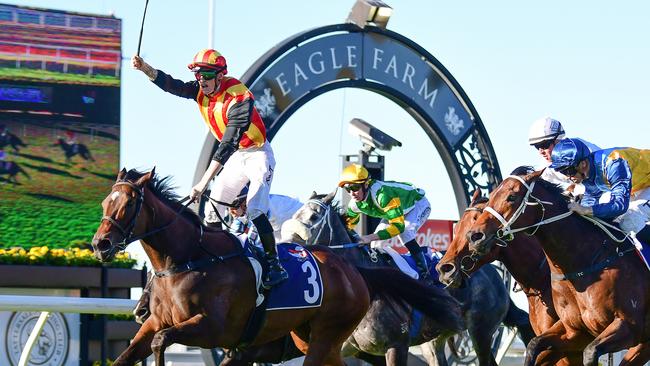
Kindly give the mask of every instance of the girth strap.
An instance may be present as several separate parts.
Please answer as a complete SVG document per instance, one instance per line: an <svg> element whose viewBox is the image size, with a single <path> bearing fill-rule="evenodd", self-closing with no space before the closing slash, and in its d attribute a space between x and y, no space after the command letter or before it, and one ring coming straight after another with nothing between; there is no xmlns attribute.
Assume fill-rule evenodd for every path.
<svg viewBox="0 0 650 366"><path fill-rule="evenodd" d="M559 274L551 273L551 279L555 281L570 280L577 279L583 277L588 274L600 272L618 259L622 257L626 254L634 250L634 248L630 248L623 251L614 254L608 257L604 260L585 269L581 271L564 274Z"/></svg>

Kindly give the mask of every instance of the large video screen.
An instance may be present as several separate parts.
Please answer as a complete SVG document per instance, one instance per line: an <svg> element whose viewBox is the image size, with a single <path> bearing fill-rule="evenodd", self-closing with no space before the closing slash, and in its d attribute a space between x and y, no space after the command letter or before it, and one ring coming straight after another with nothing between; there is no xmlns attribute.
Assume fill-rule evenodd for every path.
<svg viewBox="0 0 650 366"><path fill-rule="evenodd" d="M100 202L110 189L119 165L121 45L121 20L113 17L0 4L0 247L21 246L25 248L35 246L65 247L73 243L89 242L101 217Z"/></svg>

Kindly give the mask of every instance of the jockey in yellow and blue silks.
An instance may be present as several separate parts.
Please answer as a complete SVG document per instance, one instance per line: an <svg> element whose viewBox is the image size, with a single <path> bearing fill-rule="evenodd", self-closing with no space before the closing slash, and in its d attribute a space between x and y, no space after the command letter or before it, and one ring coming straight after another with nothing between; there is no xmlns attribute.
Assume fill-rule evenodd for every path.
<svg viewBox="0 0 650 366"><path fill-rule="evenodd" d="M367 169L360 165L352 164L343 169L338 186L344 188L350 195L352 199L348 206L346 214L346 223L349 230L353 230L360 220L361 213L382 219L375 232L368 235L359 236L359 243L368 243L378 240L385 240L396 236L409 251L416 264L420 279L428 279L429 275L425 257L415 239L417 231L428 218L431 208L424 191L408 183L375 180L370 178Z"/></svg>
<svg viewBox="0 0 650 366"><path fill-rule="evenodd" d="M600 150L590 153L586 145L577 139L566 139L559 142L553 150L551 167L568 176L576 183L582 183L585 187L585 194L580 204L576 203L569 204L569 209L584 215L592 215L599 218L615 220L625 232L635 233L637 238L646 244L650 244L650 228L646 225L650 220L650 150L645 150L626 147L618 147ZM603 203L597 202L604 192L611 192L610 201Z"/></svg>

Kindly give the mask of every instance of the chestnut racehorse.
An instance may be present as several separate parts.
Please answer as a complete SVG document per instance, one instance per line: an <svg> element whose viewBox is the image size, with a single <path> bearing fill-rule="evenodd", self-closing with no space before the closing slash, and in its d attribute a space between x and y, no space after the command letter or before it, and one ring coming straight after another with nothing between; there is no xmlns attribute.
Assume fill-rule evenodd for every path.
<svg viewBox="0 0 650 366"><path fill-rule="evenodd" d="M650 358L650 318L648 314L650 303L650 274L636 254L633 245L618 232L592 219L588 220L568 211L566 199L559 188L539 178L542 170L526 175L510 175L491 194L488 203L467 232L470 248L480 256L489 253L492 246L516 232L525 231L538 239L547 257L551 273L554 305L560 320L528 344L525 366L530 366L536 363L541 352L552 349L556 358L563 353L583 352L583 364L596 366L600 355L628 349L621 364L628 365L641 365Z"/></svg>
<svg viewBox="0 0 650 366"><path fill-rule="evenodd" d="M151 296L151 315L141 327L128 348L119 356L114 365L132 365L155 352L156 365L164 365L164 349L174 343L209 348L219 347L234 348L238 346L256 302L255 275L248 259L244 257L241 243L231 235L222 231L209 231L201 226L199 217L182 205L170 188L168 179L157 179L153 171L146 173L123 170L118 175L116 182L102 204L104 216L93 239L93 247L97 258L104 262L112 260L117 252L133 241L140 240L156 273L168 275L156 277ZM387 280L366 269L363 275L353 266L325 247L314 247L310 251L319 264L323 288L323 299L320 307L269 311L263 326L252 344L267 343L291 332L294 341L300 350L306 353L305 365L344 365L340 354L341 346L364 316L369 307L370 295L364 276L376 277L373 286Z"/></svg>
<svg viewBox="0 0 650 366"><path fill-rule="evenodd" d="M482 256L477 256L469 248L469 242L466 234L486 206L488 199L480 195L481 191L477 189L473 195L471 203L455 226L453 240L449 245L445 254L436 267L440 282L451 287L456 287L460 285L463 276L469 276L485 265L497 260L502 262L517 282L528 301L530 323L536 335L540 335L558 321L559 317L553 305L550 272L547 260L541 246L535 237L519 233L515 235L511 241L501 241L499 245L494 245L488 253ZM561 360L557 365L582 365L582 357L580 353L572 357L570 361L565 359Z"/></svg>

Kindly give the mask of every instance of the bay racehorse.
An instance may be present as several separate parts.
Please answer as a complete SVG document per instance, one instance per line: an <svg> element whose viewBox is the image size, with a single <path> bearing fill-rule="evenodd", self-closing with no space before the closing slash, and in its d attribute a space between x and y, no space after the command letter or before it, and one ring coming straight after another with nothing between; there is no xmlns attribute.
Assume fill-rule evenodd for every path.
<svg viewBox="0 0 650 366"><path fill-rule="evenodd" d="M445 342L454 334L451 329L437 330L426 323L418 324L411 321L409 331L399 333L400 324L409 324L410 310L388 299L374 299L368 313L344 346L344 354L350 355L360 351L376 355L386 354L388 365L392 359L405 360L408 353L408 346L421 344L434 339L435 356L430 354L431 347L422 349L431 364L446 365L447 361L444 351ZM518 309L527 318L526 314L511 303L501 277L493 267L488 266L481 270L479 274L467 282L463 289L451 289L451 295L461 302L461 310L480 365L496 365L492 353L492 336L508 314L516 317ZM307 203L293 215L293 219L283 225L283 235L292 235L293 240L316 244L334 245L352 242L336 206L332 204L334 193L327 195L313 195ZM387 259L373 250L369 251L365 246L345 245L338 252L353 263L369 266L391 266Z"/></svg>
<svg viewBox="0 0 650 366"><path fill-rule="evenodd" d="M164 365L164 350L173 343L206 348L237 348L240 344L258 299L255 273L240 241L229 233L204 228L199 217L180 203L169 185L169 178L158 179L153 171L146 173L123 169L102 205L104 215L92 242L95 255L101 261L110 261L131 242L139 239L156 273L150 299L151 315L144 323L127 349L119 356L114 365L132 365L154 353L156 365ZM322 302L317 306L269 311L261 328L250 344L265 344L290 333L296 346L306 354L304 365L343 365L340 351L342 345L368 310L371 293L382 291L382 285L395 287L395 273L379 270L356 268L326 247L313 247L309 252L293 250L294 261L312 260L318 268L317 273L310 261L307 281L322 292ZM286 288L291 288L296 282L291 277ZM315 292L305 291L304 296L314 297Z"/></svg>
<svg viewBox="0 0 650 366"><path fill-rule="evenodd" d="M63 138L58 138L54 146L60 146L64 152L65 157L67 162L70 162L73 156L77 155L81 156L85 160L95 161L89 150L85 144L79 143L68 144Z"/></svg>
<svg viewBox="0 0 650 366"><path fill-rule="evenodd" d="M10 132L5 132L0 135L0 150L4 149L4 147L9 146L13 149L15 153L19 153L20 147L27 147L27 145L16 135Z"/></svg>
<svg viewBox="0 0 650 366"><path fill-rule="evenodd" d="M17 178L17 174L21 173L29 179L32 179L29 175L18 163L11 161L0 161L0 175L6 175L9 177L5 178L7 182L15 184L19 184Z"/></svg>
<svg viewBox="0 0 650 366"><path fill-rule="evenodd" d="M631 348L625 355L621 364L630 365L643 365L650 357L650 317L648 313L650 302L650 274L636 254L633 245L620 233L595 220L567 211L567 198L562 195L561 189L539 178L542 170L525 175L512 175L506 178L491 194L486 206L467 231L470 249L479 256L487 254L498 241L507 239L516 232L524 231L537 238L545 253L550 266L554 305L560 320L528 344L525 366L535 365L541 352L552 349L556 357L575 352L583 352L583 364L596 366L601 355Z"/></svg>
<svg viewBox="0 0 650 366"><path fill-rule="evenodd" d="M494 261L501 261L517 282L521 291L526 295L528 302L530 323L535 334L523 336L527 340L537 335L541 334L555 324L559 319L553 303L551 284L550 271L546 257L536 237L520 233L515 234L511 241L499 241L497 245L493 245L487 254L479 256L470 250L467 234L473 224L486 206L488 199L482 196L478 188L474 193L470 205L465 211L455 226L453 238L446 251L436 267L440 282L451 287L456 287L460 285L463 276L470 276L483 266ZM570 359L564 359L557 365L582 365L582 355L578 354Z"/></svg>

